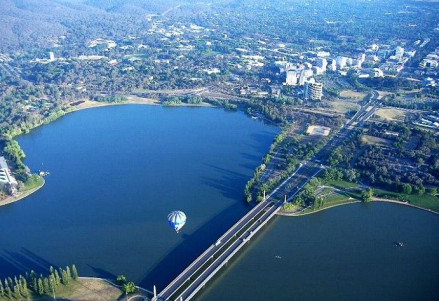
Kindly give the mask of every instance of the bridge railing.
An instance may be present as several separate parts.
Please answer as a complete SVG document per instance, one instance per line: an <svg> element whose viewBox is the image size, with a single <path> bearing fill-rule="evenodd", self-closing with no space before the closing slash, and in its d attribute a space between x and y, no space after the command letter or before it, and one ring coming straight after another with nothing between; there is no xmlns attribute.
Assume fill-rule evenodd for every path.
<svg viewBox="0 0 439 301"><path fill-rule="evenodd" d="M185 300L190 300L219 270L247 243L247 241L251 238L279 211L280 207L279 206L271 212L267 211L266 216L261 217L261 219L265 218L265 220L258 225L254 230L250 231L250 234L246 238L241 240L238 246L236 246L233 250L227 257L223 259L219 256L214 262L210 265L213 266L221 260L221 262L216 266L214 270L208 274L202 282L197 285L197 286L190 294ZM232 248L233 244L227 248L223 253L224 254ZM179 298L182 296L180 294ZM178 298L175 300L179 300Z"/></svg>

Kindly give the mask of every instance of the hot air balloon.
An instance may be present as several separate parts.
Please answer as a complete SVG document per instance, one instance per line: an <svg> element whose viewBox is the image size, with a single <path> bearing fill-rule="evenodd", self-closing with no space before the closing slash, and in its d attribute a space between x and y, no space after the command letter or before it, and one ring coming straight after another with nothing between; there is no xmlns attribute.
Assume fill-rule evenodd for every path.
<svg viewBox="0 0 439 301"><path fill-rule="evenodd" d="M168 221L170 226L178 233L181 228L183 227L186 222L186 216L184 212L180 211L172 211L168 216Z"/></svg>

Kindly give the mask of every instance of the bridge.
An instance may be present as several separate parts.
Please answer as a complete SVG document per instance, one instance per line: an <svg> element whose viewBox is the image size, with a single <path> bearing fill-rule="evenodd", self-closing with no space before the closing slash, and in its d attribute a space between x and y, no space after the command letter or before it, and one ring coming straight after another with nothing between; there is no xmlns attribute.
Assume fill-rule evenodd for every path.
<svg viewBox="0 0 439 301"><path fill-rule="evenodd" d="M169 300L184 301L189 300L194 297L219 270L268 222L278 213L283 203L282 198L288 194L288 199L292 199L306 184L308 180L318 174L322 169L321 162L325 162L328 158L332 151L351 135L354 129L362 126L367 119L371 117L378 104L377 97L377 93L373 92L367 103L347 122L339 132L330 139L327 144L308 161L304 163L290 176L284 181L272 192L253 208L237 222L203 253L196 259L167 286L158 294L152 298L152 301L165 301ZM294 186L293 190L289 189Z"/></svg>

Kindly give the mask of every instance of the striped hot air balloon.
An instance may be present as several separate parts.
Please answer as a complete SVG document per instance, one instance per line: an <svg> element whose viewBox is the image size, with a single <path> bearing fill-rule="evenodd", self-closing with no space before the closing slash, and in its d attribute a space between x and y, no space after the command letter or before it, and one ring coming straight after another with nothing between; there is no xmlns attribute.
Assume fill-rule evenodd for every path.
<svg viewBox="0 0 439 301"><path fill-rule="evenodd" d="M178 233L181 228L185 225L186 221L186 216L184 212L180 211L172 211L168 216L168 221L170 226Z"/></svg>

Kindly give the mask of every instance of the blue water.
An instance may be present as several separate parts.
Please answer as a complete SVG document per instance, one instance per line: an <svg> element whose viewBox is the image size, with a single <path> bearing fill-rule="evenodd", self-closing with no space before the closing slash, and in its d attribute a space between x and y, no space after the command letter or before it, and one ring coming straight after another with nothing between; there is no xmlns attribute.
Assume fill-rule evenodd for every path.
<svg viewBox="0 0 439 301"><path fill-rule="evenodd" d="M248 118L244 114L211 108L171 108L128 105L85 110L71 114L18 139L27 156L26 163L35 171L39 169L50 171L46 184L41 190L23 200L0 208L0 277L22 273L30 269L42 271L51 265L60 266L75 263L81 275L113 278L120 273L144 287L151 289L154 283L160 290L249 209L242 200L245 183L266 152L278 129ZM439 217L428 212L393 204L372 203L345 206L298 218L276 217L207 286L196 299L210 301L223 300L439 300ZM171 210L183 210L188 216L187 223L179 235L169 228L165 217ZM398 241L406 242L402 249L393 244Z"/></svg>
<svg viewBox="0 0 439 301"><path fill-rule="evenodd" d="M252 175L279 129L251 119L240 113L211 108L170 108L154 106L128 105L85 110L70 114L51 124L41 127L17 140L27 155L26 164L34 171L42 169L50 172L42 189L22 201L0 208L0 277L32 269L41 270L51 265L62 266L75 263L80 274L112 278L120 274L151 290L154 283L158 289L163 287L249 209L243 201L243 190L246 182ZM189 218L186 225L178 235L167 225L167 214L173 210L183 210Z"/></svg>
<svg viewBox="0 0 439 301"><path fill-rule="evenodd" d="M399 301L424 300L439 301L439 215L400 205L385 203L348 205L301 217L278 217L264 229L262 233L240 253L202 294L196 299L205 301L228 300L324 300L329 301L350 300ZM396 246L394 242L405 242L404 248Z"/></svg>

